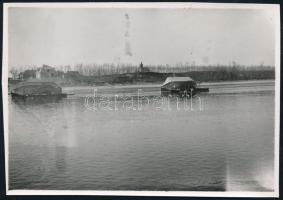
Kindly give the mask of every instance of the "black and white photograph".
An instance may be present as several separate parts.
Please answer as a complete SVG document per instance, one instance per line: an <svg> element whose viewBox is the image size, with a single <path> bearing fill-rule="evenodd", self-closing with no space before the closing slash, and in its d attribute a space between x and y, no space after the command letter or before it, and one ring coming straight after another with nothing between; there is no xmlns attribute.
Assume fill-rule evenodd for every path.
<svg viewBox="0 0 283 200"><path fill-rule="evenodd" d="M280 7L276 4L198 3L4 3L2 87L4 120L6 191L8 195L97 195L172 196L262 197L279 197L279 126L280 96Z"/></svg>

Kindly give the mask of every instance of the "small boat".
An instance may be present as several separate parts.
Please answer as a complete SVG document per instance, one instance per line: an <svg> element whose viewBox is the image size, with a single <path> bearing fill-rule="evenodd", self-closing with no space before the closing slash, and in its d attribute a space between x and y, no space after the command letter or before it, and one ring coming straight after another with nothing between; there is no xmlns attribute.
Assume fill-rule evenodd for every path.
<svg viewBox="0 0 283 200"><path fill-rule="evenodd" d="M22 100L31 99L60 99L68 96L66 95L68 94L62 93L62 88L55 83L51 82L42 82L36 81L34 82L22 82L15 86L11 91L11 95L12 99Z"/></svg>
<svg viewBox="0 0 283 200"><path fill-rule="evenodd" d="M209 88L199 88L194 80L190 77L167 77L167 78L161 87L161 95L164 96L175 95L179 96L183 96L183 97L187 96L191 97L196 95L197 93L202 92L208 92L209 90Z"/></svg>

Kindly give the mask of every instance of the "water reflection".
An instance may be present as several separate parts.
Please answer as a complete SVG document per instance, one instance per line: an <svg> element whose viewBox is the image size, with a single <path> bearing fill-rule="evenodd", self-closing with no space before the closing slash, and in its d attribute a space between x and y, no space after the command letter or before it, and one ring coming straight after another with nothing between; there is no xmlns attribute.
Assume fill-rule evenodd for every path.
<svg viewBox="0 0 283 200"><path fill-rule="evenodd" d="M56 169L56 173L60 173L65 172L67 164L66 161L66 147L58 146L56 146L55 149L55 159Z"/></svg>

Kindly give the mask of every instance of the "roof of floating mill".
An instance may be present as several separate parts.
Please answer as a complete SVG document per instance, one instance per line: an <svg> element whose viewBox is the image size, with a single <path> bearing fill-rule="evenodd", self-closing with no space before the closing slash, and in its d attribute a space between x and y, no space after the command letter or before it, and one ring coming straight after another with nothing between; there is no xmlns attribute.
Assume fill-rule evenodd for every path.
<svg viewBox="0 0 283 200"><path fill-rule="evenodd" d="M163 86L169 83L174 82L196 82L190 77L167 77L167 78L162 85Z"/></svg>

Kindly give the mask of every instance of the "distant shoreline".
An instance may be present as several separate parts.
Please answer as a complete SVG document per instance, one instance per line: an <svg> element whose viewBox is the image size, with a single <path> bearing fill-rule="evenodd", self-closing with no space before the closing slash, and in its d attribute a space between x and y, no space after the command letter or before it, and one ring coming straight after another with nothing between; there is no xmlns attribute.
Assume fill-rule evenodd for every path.
<svg viewBox="0 0 283 200"><path fill-rule="evenodd" d="M15 85L19 82L26 81L45 81L54 82L63 87L72 86L101 86L128 85L137 85L141 84L145 85L150 84L162 84L167 77L177 76L175 77L184 77L189 76L197 82L213 83L217 82L242 81L265 80L275 80L275 70L239 70L237 71L194 71L182 73L170 73L148 72L130 73L118 74L95 76L85 76L78 73L72 76L68 76L63 78L59 78L37 79L34 78L26 80L17 80L9 79L9 87Z"/></svg>

